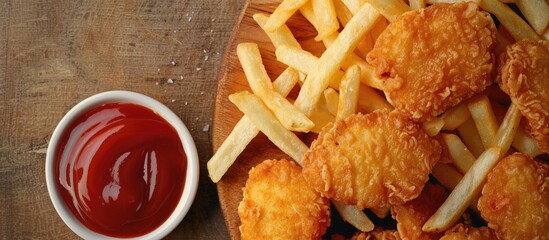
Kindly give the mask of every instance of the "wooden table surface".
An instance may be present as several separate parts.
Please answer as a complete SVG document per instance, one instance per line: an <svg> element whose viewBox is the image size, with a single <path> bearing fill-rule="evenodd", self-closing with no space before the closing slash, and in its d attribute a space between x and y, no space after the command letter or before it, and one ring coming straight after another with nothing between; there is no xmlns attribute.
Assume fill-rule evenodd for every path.
<svg viewBox="0 0 549 240"><path fill-rule="evenodd" d="M83 1L53 0L2 0L0 7L0 239L73 239L77 237L62 221L54 209L47 192L44 169L47 144L57 123L70 108L85 98L99 92L118 89L136 91L150 96L164 103L180 117L190 130L195 140L200 159L200 183L195 201L185 220L166 238L171 239L227 239L228 235L220 209L215 186L207 176L206 163L212 153L210 132L218 75L226 46L233 27L245 5L245 0L105 0Z"/></svg>

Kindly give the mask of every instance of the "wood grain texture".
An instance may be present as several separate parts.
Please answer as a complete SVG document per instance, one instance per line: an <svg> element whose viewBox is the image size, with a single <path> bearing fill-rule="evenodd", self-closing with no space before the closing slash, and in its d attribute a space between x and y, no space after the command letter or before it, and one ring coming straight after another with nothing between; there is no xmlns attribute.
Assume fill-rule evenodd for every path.
<svg viewBox="0 0 549 240"><path fill-rule="evenodd" d="M195 202L188 215L167 239L227 239L228 235L219 206L215 186L207 176L206 163L212 152L210 136L215 90L224 50L232 30L245 4L244 0L206 0L202 1L182 0L157 1L153 0L91 1L44 0L8 0L0 2L0 123L0 223L0 239L73 239L78 237L60 220L49 198L45 184L44 163L47 143L57 123L68 110L82 99L99 92L117 89L130 90L146 94L164 103L178 115L188 127L195 140L200 159L200 183ZM168 84L170 77L174 83Z"/></svg>
<svg viewBox="0 0 549 240"><path fill-rule="evenodd" d="M219 147L243 115L228 99L228 95L237 92L246 90L251 92L236 54L236 46L242 42L254 42L258 44L267 72L273 81L286 67L284 64L277 62L274 52L274 47L267 36L253 19L253 14L261 12L271 13L282 0L252 0L247 5L239 23L235 26L234 33L226 50L220 75L215 103L213 138L214 152ZM232 239L240 239L239 227L240 223L237 211L238 205L242 198L242 190L248 177L248 171L263 160L271 159L290 158L270 142L261 132L247 147L217 185L221 206L230 235ZM297 12L287 23L296 38L305 49L317 54L325 49L322 44L314 41L314 38L317 34L313 27ZM310 142L312 135L308 134L300 134L300 138L306 142ZM297 88L289 95L295 97Z"/></svg>

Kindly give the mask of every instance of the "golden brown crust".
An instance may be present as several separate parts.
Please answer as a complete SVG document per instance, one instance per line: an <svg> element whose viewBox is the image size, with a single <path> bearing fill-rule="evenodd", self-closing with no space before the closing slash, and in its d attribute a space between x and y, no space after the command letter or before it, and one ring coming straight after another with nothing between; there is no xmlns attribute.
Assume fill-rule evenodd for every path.
<svg viewBox="0 0 549 240"><path fill-rule="evenodd" d="M445 232L445 235L439 240L492 240L497 239L497 237L493 230L487 227L482 227L476 228L469 225L462 224L460 223Z"/></svg>
<svg viewBox="0 0 549 240"><path fill-rule="evenodd" d="M519 108L523 116L527 119L531 129L531 133L537 141L539 148L544 152L549 153L549 42L542 40L537 41L529 40L523 40L509 46L500 58L500 65L499 74L497 80L503 90L510 96L512 100Z"/></svg>
<svg viewBox="0 0 549 240"><path fill-rule="evenodd" d="M482 195L478 202L478 207L483 218L488 222L488 226L495 230L500 239L549 239L549 165L535 160L521 153L516 153L502 159L490 172L482 191Z"/></svg>
<svg viewBox="0 0 549 240"><path fill-rule="evenodd" d="M242 239L319 239L326 231L330 223L329 200L320 196L314 189L310 188L303 177L301 168L292 161L284 160L266 160L250 170L249 177L243 190L243 199L238 208L238 212L241 222L240 228Z"/></svg>
<svg viewBox="0 0 549 240"><path fill-rule="evenodd" d="M442 186L427 183L422 192L417 198L402 205L392 207L391 212L393 217L397 222L397 229L399 234L402 239L415 240L432 239L437 240L443 235L440 233L428 233L422 231L422 227L427 220L432 216L445 200L447 196L446 190Z"/></svg>
<svg viewBox="0 0 549 240"><path fill-rule="evenodd" d="M325 127L304 157L303 166L303 171L305 178L312 187L326 196L348 204L356 205L360 208L379 208L402 204L417 197L420 193L434 164L440 159L441 149L439 142L429 137L420 126L396 111L378 110L366 115L356 114Z"/></svg>
<svg viewBox="0 0 549 240"><path fill-rule="evenodd" d="M383 230L377 229L373 231L365 233L366 232L358 232L354 234L351 238L351 240L401 240L397 231L393 230Z"/></svg>
<svg viewBox="0 0 549 240"><path fill-rule="evenodd" d="M495 59L493 52L496 39L496 30L494 22L488 13L479 10L477 5L469 3L459 4L435 4L427 8L408 12L404 14L396 21L390 24L377 40L373 49L367 56L368 62L374 66L378 75L384 79L385 92L391 103L399 110L411 117L417 122L423 122L436 116L465 99L482 90L492 83L492 75Z"/></svg>

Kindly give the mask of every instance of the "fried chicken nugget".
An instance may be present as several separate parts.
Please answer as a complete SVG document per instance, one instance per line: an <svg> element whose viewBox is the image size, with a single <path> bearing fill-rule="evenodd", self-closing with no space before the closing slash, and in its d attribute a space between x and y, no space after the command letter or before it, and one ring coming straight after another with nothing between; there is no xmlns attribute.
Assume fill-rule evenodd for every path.
<svg viewBox="0 0 549 240"><path fill-rule="evenodd" d="M500 86L511 98L512 102L516 104L520 110L522 114L528 121L532 135L536 139L539 149L549 154L549 42L542 40L538 41L528 40L523 40L509 46L501 56L500 63L499 74L496 81L500 84Z"/></svg>
<svg viewBox="0 0 549 240"><path fill-rule="evenodd" d="M422 192L417 198L402 205L394 206L391 209L392 216L397 222L397 229L399 234L402 239L413 240L419 240L428 239L439 240L443 233L430 233L422 231L422 226L436 211L440 207L447 197L446 189L438 185L427 183L426 184Z"/></svg>
<svg viewBox="0 0 549 240"><path fill-rule="evenodd" d="M354 234L351 238L351 240L401 240L397 231L391 230L381 230L377 229L373 231L365 233L366 232L358 232Z"/></svg>
<svg viewBox="0 0 549 240"><path fill-rule="evenodd" d="M479 10L478 5L471 3L461 3L459 4L434 4L426 8L408 12L404 14L396 21L390 24L377 40L373 49L367 56L367 61L376 68L376 72L384 81L384 90L389 100L395 108L411 117L417 122L423 122L431 119L491 84L495 60L493 52L496 40L496 29L493 20L488 13Z"/></svg>
<svg viewBox="0 0 549 240"><path fill-rule="evenodd" d="M319 239L326 231L330 223L329 199L323 197L308 185L303 176L301 168L292 161L284 160L266 160L250 170L249 177L243 190L243 199L238 208L238 212L241 223L240 229L242 239Z"/></svg>
<svg viewBox="0 0 549 240"><path fill-rule="evenodd" d="M493 230L487 227L481 227L477 228L467 225L461 223L456 225L450 229L446 231L444 235L440 240L492 240L497 239L497 237Z"/></svg>
<svg viewBox="0 0 549 240"><path fill-rule="evenodd" d="M487 181L482 190L482 195L477 204L482 216L488 223L488 227L494 229L499 239L549 239L549 165L535 160L524 154L520 153L516 153L502 159L490 172L487 177Z"/></svg>
<svg viewBox="0 0 549 240"><path fill-rule="evenodd" d="M429 137L420 126L397 111L378 110L366 115L356 114L324 127L317 139L313 142L309 151L305 154L303 162L303 173L306 179L312 187L326 196L347 204L356 205L361 209L366 208L379 208L402 204L415 198L420 194L434 164L439 160L441 153L441 145L434 139Z"/></svg>

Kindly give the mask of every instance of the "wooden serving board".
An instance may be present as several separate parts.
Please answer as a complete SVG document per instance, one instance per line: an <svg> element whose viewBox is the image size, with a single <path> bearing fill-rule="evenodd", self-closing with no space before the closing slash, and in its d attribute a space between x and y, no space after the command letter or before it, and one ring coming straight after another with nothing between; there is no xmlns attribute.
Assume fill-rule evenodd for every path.
<svg viewBox="0 0 549 240"><path fill-rule="evenodd" d="M287 66L276 61L275 50L268 37L253 19L253 15L260 12L271 13L282 0L250 0L246 5L239 22L235 26L224 56L222 68L218 79L218 83L213 122L213 148L215 152L225 139L243 115L227 98L230 94L245 90L251 92L236 54L236 48L239 43L246 42L253 42L258 43L262 57L263 62L270 77L273 81ZM240 239L239 227L240 223L237 211L238 206L242 198L242 190L248 177L248 171L254 166L266 159L291 159L270 142L261 132L247 147L217 185L220 203L228 230L232 239ZM304 49L316 53L324 50L323 44L314 41L317 32L302 15L296 13L287 23L296 38L301 44ZM300 134L300 138L307 143L315 136L311 134ZM297 88L289 96L296 95Z"/></svg>

